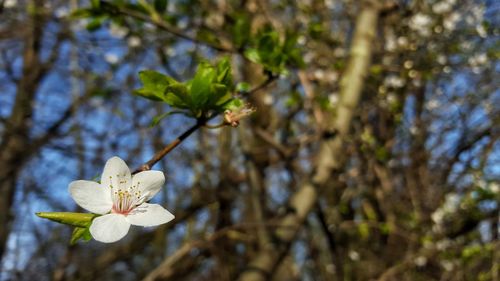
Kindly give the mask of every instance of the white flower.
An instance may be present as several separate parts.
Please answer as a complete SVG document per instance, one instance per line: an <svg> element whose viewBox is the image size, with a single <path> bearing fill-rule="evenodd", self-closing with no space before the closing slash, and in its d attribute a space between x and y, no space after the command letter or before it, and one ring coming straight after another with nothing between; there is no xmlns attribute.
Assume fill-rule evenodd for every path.
<svg viewBox="0 0 500 281"><path fill-rule="evenodd" d="M141 44L142 43L140 38L136 36L130 36L127 40L127 45L128 43L129 47L136 48L134 47L139 47Z"/></svg>
<svg viewBox="0 0 500 281"><path fill-rule="evenodd" d="M4 5L4 7L8 9L8 8L12 8L16 6L17 6L17 0L6 0L3 5Z"/></svg>
<svg viewBox="0 0 500 281"><path fill-rule="evenodd" d="M443 2L439 2L433 5L432 8L433 12L437 14L443 14L448 12L451 11L452 7L454 3L451 3L451 1L441 1Z"/></svg>
<svg viewBox="0 0 500 281"><path fill-rule="evenodd" d="M483 38L486 38L487 36L487 32L484 26L485 25L479 24L476 26L476 30L479 36Z"/></svg>
<svg viewBox="0 0 500 281"><path fill-rule="evenodd" d="M149 200L161 189L164 183L165 179L163 172L159 171L144 171L132 176L128 167L124 161L118 157L113 157L107 161L102 174L100 184L96 182L80 180L71 182L69 186L69 191L72 197L79 206L93 213L103 215L93 219L92 223L89 230L94 239L101 242L108 243L116 242L125 236L128 232L131 224L141 226L154 226L166 223L174 219L174 215L159 205L146 203Z"/></svg>
<svg viewBox="0 0 500 281"><path fill-rule="evenodd" d="M120 58L114 53L106 53L104 56L104 57L106 61L107 62L111 64L115 64L119 62Z"/></svg>
<svg viewBox="0 0 500 281"><path fill-rule="evenodd" d="M419 13L417 14L416 14L410 19L409 26L411 29L417 31L420 35L425 37L430 35L430 28L432 24L432 18L425 14Z"/></svg>
<svg viewBox="0 0 500 281"><path fill-rule="evenodd" d="M63 18L68 16L70 12L68 8L69 7L64 7L61 7L57 9L56 9L54 13L57 18Z"/></svg>
<svg viewBox="0 0 500 281"><path fill-rule="evenodd" d="M335 93L332 93L328 95L328 99L331 105L333 106L337 105L337 104L339 100L338 94L334 92Z"/></svg>
<svg viewBox="0 0 500 281"><path fill-rule="evenodd" d="M121 26L117 24L111 23L109 30L110 35L113 37L120 39L124 38L127 34L128 34L129 30L127 27Z"/></svg>
<svg viewBox="0 0 500 281"><path fill-rule="evenodd" d="M444 28L449 31L453 31L460 20L461 16L459 13L455 12L452 13L444 19L443 24Z"/></svg>
<svg viewBox="0 0 500 281"><path fill-rule="evenodd" d="M406 83L404 79L398 76L394 75L388 75L384 80L384 84L386 87L399 88L403 88Z"/></svg>
<svg viewBox="0 0 500 281"><path fill-rule="evenodd" d="M427 258L424 256L418 256L418 257L414 259L415 264L420 267L425 266L427 263Z"/></svg>

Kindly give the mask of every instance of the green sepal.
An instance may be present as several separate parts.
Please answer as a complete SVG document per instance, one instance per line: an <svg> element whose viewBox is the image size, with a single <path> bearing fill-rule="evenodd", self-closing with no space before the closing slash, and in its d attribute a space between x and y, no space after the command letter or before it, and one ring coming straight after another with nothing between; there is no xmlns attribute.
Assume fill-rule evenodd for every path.
<svg viewBox="0 0 500 281"><path fill-rule="evenodd" d="M72 233L71 240L70 238L70 243L71 245L75 245L78 241L78 240L83 239L84 241L88 241L92 239L92 237L91 235L88 227L75 227Z"/></svg>
<svg viewBox="0 0 500 281"><path fill-rule="evenodd" d="M39 212L35 214L39 217L47 219L63 224L71 225L71 226L87 228L91 223L93 219L100 215L89 213L85 213L63 212Z"/></svg>

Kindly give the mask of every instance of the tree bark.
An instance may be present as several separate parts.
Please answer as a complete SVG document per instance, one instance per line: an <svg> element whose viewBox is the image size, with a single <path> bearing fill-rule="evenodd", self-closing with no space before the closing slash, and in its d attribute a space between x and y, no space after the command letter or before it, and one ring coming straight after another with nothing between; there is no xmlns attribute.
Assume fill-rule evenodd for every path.
<svg viewBox="0 0 500 281"><path fill-rule="evenodd" d="M352 118L359 101L362 91L365 77L367 76L372 54L372 43L376 33L380 9L378 2L374 1L366 1L362 8L358 17L351 47L351 53L340 87L340 99L336 114L332 116L333 136L323 142L319 150L314 174L311 181L304 182L299 190L291 197L287 214L278 220L278 224L282 226L276 230L274 234L278 241L282 244L286 251L295 238L304 221L318 200L318 188L324 185L330 177L332 170L339 167L341 163L342 143L349 130ZM283 251L264 251L258 253L250 263L248 267L239 277L239 281L261 281L270 279L282 256Z"/></svg>
<svg viewBox="0 0 500 281"><path fill-rule="evenodd" d="M22 77L17 86L17 91L14 105L10 116L7 120L6 129L3 134L0 145L0 195L0 226L0 260L6 251L8 237L13 219L11 208L14 199L17 177L23 165L27 159L27 155L25 152L29 146L29 136L33 112L35 94L38 88L42 70L42 66L39 56L41 40L43 32L43 17L41 13L36 7L41 7L44 1L36 0L32 3L33 10L28 22L29 30L26 35L23 56L23 60Z"/></svg>

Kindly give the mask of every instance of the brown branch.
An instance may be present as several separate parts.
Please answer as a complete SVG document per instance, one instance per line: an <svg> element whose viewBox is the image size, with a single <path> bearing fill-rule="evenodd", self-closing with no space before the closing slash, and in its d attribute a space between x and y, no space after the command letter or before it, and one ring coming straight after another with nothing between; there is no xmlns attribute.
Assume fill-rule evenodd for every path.
<svg viewBox="0 0 500 281"><path fill-rule="evenodd" d="M354 33L354 37L351 47L351 55L340 86L340 99L333 125L338 134L326 140L322 144L318 153L318 160L311 180L305 180L301 185L300 189L291 196L288 204L290 211L278 221L288 229L279 228L274 232L278 241L289 249L307 216L316 205L319 196L318 191L330 178L333 170L341 166L342 142L348 134L352 119L359 101L371 60L373 46L372 42L376 35L380 6L377 1L366 1L358 16ZM250 262L248 269L239 276L239 281L249 281L268 280L273 274L277 264L282 256L275 251L260 251Z"/></svg>
<svg viewBox="0 0 500 281"><path fill-rule="evenodd" d="M209 117L201 119L198 119L197 123L188 129L184 132L178 137L167 145L161 150L156 153L152 158L140 167L133 171L132 174L135 174L139 172L149 170L158 162L180 144L184 140L197 130L202 127L206 126L207 122L215 117L219 114L216 114ZM266 87L272 83L277 77L275 76L269 76L267 80L262 83L246 93L250 94L254 93Z"/></svg>
<svg viewBox="0 0 500 281"><path fill-rule="evenodd" d="M152 158L140 167L131 173L135 174L139 172L149 170L158 162L175 148L184 140L188 137L198 129L203 126L207 122L204 120L198 120L198 122L184 132L178 137L167 145L161 150L156 153Z"/></svg>
<svg viewBox="0 0 500 281"><path fill-rule="evenodd" d="M240 224L225 227L213 233L206 238L187 242L176 251L170 255L157 267L146 276L143 281L163 280L167 280L179 274L179 270L185 267L181 265L186 261L186 257L194 258L196 257L190 257L194 250L200 251L197 256L204 255L206 251L213 246L212 244L217 240L222 238L240 240L246 241L249 236L242 232L237 231L254 228L258 228L262 226L281 228L286 226L274 223L242 223Z"/></svg>
<svg viewBox="0 0 500 281"><path fill-rule="evenodd" d="M132 18L152 24L158 28L178 37L189 41L207 46L221 52L235 53L237 51L229 47L223 46L210 42L204 41L193 36L186 34L182 30L168 24L159 17L151 17L145 14L129 9L121 7L116 6L109 2L101 1L101 5L111 13L115 13L131 17Z"/></svg>

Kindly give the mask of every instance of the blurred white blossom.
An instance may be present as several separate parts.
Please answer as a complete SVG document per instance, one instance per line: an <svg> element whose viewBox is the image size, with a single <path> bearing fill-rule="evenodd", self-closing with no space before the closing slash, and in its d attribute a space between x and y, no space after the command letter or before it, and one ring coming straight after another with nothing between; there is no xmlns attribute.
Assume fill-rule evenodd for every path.
<svg viewBox="0 0 500 281"><path fill-rule="evenodd" d="M17 0L5 0L4 4L3 2L3 7L9 9L7 8L12 8L16 6L17 6Z"/></svg>
<svg viewBox="0 0 500 281"><path fill-rule="evenodd" d="M416 265L420 267L425 266L427 263L427 258L424 256L419 256L414 259L415 266Z"/></svg>
<svg viewBox="0 0 500 281"><path fill-rule="evenodd" d="M112 23L111 24L109 30L110 35L113 37L120 39L124 38L128 33L128 28Z"/></svg>
<svg viewBox="0 0 500 281"><path fill-rule="evenodd" d="M403 36L400 36L397 40L398 45L401 47L406 47L409 43L407 37Z"/></svg>
<svg viewBox="0 0 500 281"><path fill-rule="evenodd" d="M334 106L338 103L339 99L338 95L337 93L333 93L328 95L328 99L331 105Z"/></svg>
<svg viewBox="0 0 500 281"><path fill-rule="evenodd" d="M432 18L428 15L420 13L418 13L413 16L410 20L409 25L410 29L411 29L415 31L421 36L426 37L430 35L431 34Z"/></svg>
<svg viewBox="0 0 500 281"><path fill-rule="evenodd" d="M426 102L425 107L427 110L431 111L436 109L440 107L440 103L439 100L435 99L430 99L430 100Z"/></svg>
<svg viewBox="0 0 500 281"><path fill-rule="evenodd" d="M325 72L321 69L317 69L319 70L315 70L313 74L316 79L319 80L323 80L325 76Z"/></svg>
<svg viewBox="0 0 500 281"><path fill-rule="evenodd" d="M141 44L142 43L140 38L136 36L130 36L127 40L127 42L128 46L132 48L139 47Z"/></svg>
<svg viewBox="0 0 500 281"><path fill-rule="evenodd" d="M451 32L451 31L455 30L457 24L460 20L461 16L458 12L454 12L444 18L443 23L443 25L446 30Z"/></svg>
<svg viewBox="0 0 500 281"><path fill-rule="evenodd" d="M401 88L406 84L404 79L396 75L388 75L384 80L384 85L387 87L397 88Z"/></svg>
<svg viewBox="0 0 500 281"><path fill-rule="evenodd" d="M442 1L435 3L432 7L433 12L437 14L443 14L451 11L452 8L456 1L457 0L445 0L443 1Z"/></svg>
<svg viewBox="0 0 500 281"><path fill-rule="evenodd" d="M119 62L119 57L114 53L106 53L104 56L106 62L110 63L111 64L115 64Z"/></svg>
<svg viewBox="0 0 500 281"><path fill-rule="evenodd" d="M64 7L60 7L56 9L54 13L57 18L63 18L68 16L69 14L69 9L67 7L63 6Z"/></svg>
<svg viewBox="0 0 500 281"><path fill-rule="evenodd" d="M476 27L476 31L480 37L485 38L487 37L487 32L483 24L478 24Z"/></svg>
<svg viewBox="0 0 500 281"><path fill-rule="evenodd" d="M355 261L359 260L360 256L358 252L353 250L352 249L349 253L349 258L354 261Z"/></svg>
<svg viewBox="0 0 500 281"><path fill-rule="evenodd" d="M445 260L443 261L441 261L441 266L447 271L451 271L453 270L454 266L453 262Z"/></svg>
<svg viewBox="0 0 500 281"><path fill-rule="evenodd" d="M443 223L444 218L449 214L453 213L457 211L460 205L461 200L461 196L459 194L455 193L450 193L446 195L444 203L431 215L431 219L437 224L439 225Z"/></svg>
<svg viewBox="0 0 500 281"><path fill-rule="evenodd" d="M446 64L447 62L447 57L445 55L441 54L437 56L437 62L442 65Z"/></svg>

